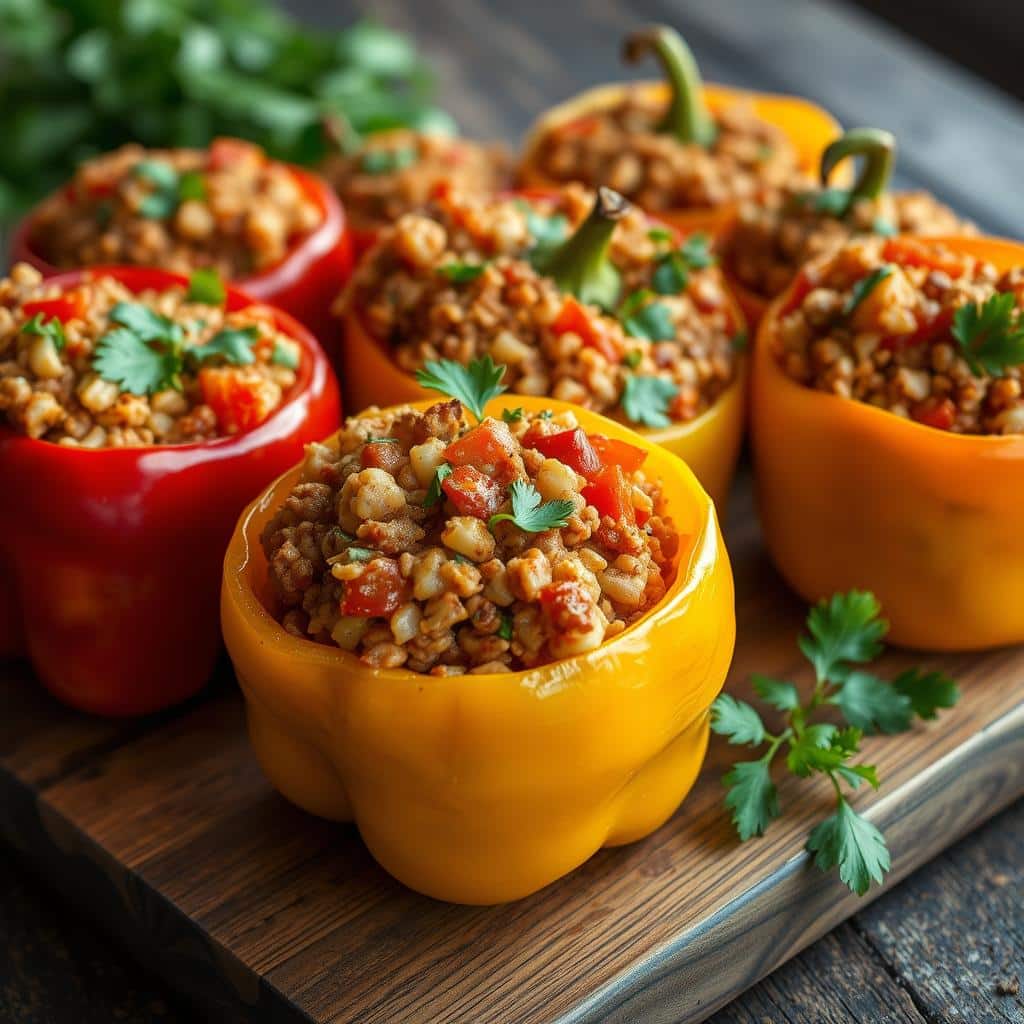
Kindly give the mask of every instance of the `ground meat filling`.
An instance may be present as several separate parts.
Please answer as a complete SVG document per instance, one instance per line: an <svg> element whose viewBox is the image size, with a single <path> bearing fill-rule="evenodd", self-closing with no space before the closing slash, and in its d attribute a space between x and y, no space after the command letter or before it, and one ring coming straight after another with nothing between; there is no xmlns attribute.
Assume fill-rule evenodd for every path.
<svg viewBox="0 0 1024 1024"><path fill-rule="evenodd" d="M643 213L633 208L615 227L609 254L622 279L620 301L610 313L569 296L530 262L538 246L561 240L590 212L594 196L579 186L568 186L558 198L543 200L449 196L437 199L422 213L406 215L387 231L361 265L339 307L360 316L372 336L390 342L397 363L409 373L440 357L466 363L486 353L507 367L504 383L515 393L556 397L639 425L656 426L691 420L712 405L735 377L737 358L737 319L720 273L698 237L695 256L663 228L654 228Z"/></svg>
<svg viewBox="0 0 1024 1024"><path fill-rule="evenodd" d="M746 103L738 102L713 115L718 134L710 148L680 142L672 134L655 130L666 109L666 103L653 103L640 89L633 89L621 103L608 110L592 113L556 127L540 140L534 155L545 176L558 181L578 181L592 187L606 184L653 214L667 210L714 207L739 200L762 200L791 180L797 170L797 156L784 132L757 117Z"/></svg>
<svg viewBox="0 0 1024 1024"><path fill-rule="evenodd" d="M109 276L89 278L68 292L45 282L34 268L20 263L0 283L0 420L31 438L90 448L192 443L235 434L258 425L278 407L295 384L302 351L296 342L277 331L269 310L255 306L230 314L221 307L187 300L184 287L135 294ZM167 351L169 346L156 339L164 327L182 348L173 368L165 370L153 350ZM152 390L143 388L137 375L139 358L143 361L142 371L155 370ZM151 340L139 320L157 314ZM122 369L140 393L130 390L119 377Z"/></svg>
<svg viewBox="0 0 1024 1024"><path fill-rule="evenodd" d="M546 419L522 413L469 426L457 401L447 401L421 412L409 408L386 413L374 410L349 420L336 440L310 447L301 477L262 535L276 615L291 633L357 653L365 664L441 675L517 670L588 652L625 629L661 600L672 580L681 539L664 511L659 485L643 473L644 450L622 442L584 434L570 411ZM543 503L564 500L565 525L532 532L498 514L510 512L514 490L529 485Z"/></svg>
<svg viewBox="0 0 1024 1024"><path fill-rule="evenodd" d="M813 200L820 192L797 185L775 201L765 204L744 203L724 246L723 261L741 284L764 298L772 298L783 292L804 263L834 251L856 236L903 234L921 236L976 234L975 226L961 220L951 209L926 192L890 193L877 199L858 198L845 216L839 217L818 209Z"/></svg>
<svg viewBox="0 0 1024 1024"><path fill-rule="evenodd" d="M146 150L134 143L84 163L66 188L41 204L33 223L33 243L40 255L53 265L67 268L105 264L152 265L183 274L197 267L212 267L226 278L241 278L274 266L323 221L323 213L287 166L269 160L258 146L235 140L215 140L208 150Z"/></svg>
<svg viewBox="0 0 1024 1024"><path fill-rule="evenodd" d="M831 258L808 267L779 323L775 353L785 373L806 386L864 402L935 428L966 434L1012 434L1024 432L1024 405L1021 365L1000 365L996 349L1024 351L1024 267L1000 274L993 266L941 247L906 239L851 241Z"/></svg>
<svg viewBox="0 0 1024 1024"><path fill-rule="evenodd" d="M341 197L349 222L359 231L373 231L391 223L404 214L424 206L439 187L452 187L462 192L493 193L504 187L509 177L509 158L501 148L443 136L422 134L406 130L396 130L371 136L357 153L332 157L323 164L322 171Z"/></svg>

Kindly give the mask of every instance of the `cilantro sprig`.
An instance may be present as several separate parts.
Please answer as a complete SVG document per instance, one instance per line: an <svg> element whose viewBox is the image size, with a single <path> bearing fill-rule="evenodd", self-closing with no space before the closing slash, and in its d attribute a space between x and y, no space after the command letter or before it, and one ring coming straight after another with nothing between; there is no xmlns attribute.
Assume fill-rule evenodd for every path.
<svg viewBox="0 0 1024 1024"><path fill-rule="evenodd" d="M976 376L986 373L991 376L999 376L1009 367L1024 364L1024 314L1016 307L1016 297L1013 291L993 294L983 304L969 303L958 308L954 314L951 332L965 361Z"/></svg>
<svg viewBox="0 0 1024 1024"><path fill-rule="evenodd" d="M679 392L679 387L672 381L662 377L642 375L631 375L626 378L621 400L621 407L627 419L631 422L654 428L668 427L671 422L668 413L670 403Z"/></svg>
<svg viewBox="0 0 1024 1024"><path fill-rule="evenodd" d="M652 287L658 294L669 295L679 294L688 286L690 271L708 267L714 264L715 258L711 250L708 236L702 233L695 233L687 238L677 247L668 249L658 255L651 281ZM648 236L657 242L669 240L671 235L666 236L657 229L652 229Z"/></svg>
<svg viewBox="0 0 1024 1024"><path fill-rule="evenodd" d="M152 190L139 203L139 213L146 218L163 220L173 216L182 202L191 199L204 199L206 194L205 180L201 172L195 171L178 172L170 163L149 157L135 165L133 172L135 176L144 180L152 186Z"/></svg>
<svg viewBox="0 0 1024 1024"><path fill-rule="evenodd" d="M27 335L48 337L58 352L63 351L67 343L67 339L63 324L59 318L55 317L47 319L44 313L38 312L20 327L20 332Z"/></svg>
<svg viewBox="0 0 1024 1024"><path fill-rule="evenodd" d="M442 485L444 481L452 474L453 470L452 466L446 462L443 462L438 465L432 478L423 502L423 508L430 508L440 502L444 496Z"/></svg>
<svg viewBox="0 0 1024 1024"><path fill-rule="evenodd" d="M653 341L672 340L676 337L676 330L670 310L664 303L654 300L654 292L649 289L639 289L628 296L621 304L617 314L627 336Z"/></svg>
<svg viewBox="0 0 1024 1024"><path fill-rule="evenodd" d="M891 863L882 832L852 808L843 786L856 790L863 782L876 789L880 784L875 766L857 761L863 734L873 732L895 733L911 728L914 718L931 719L943 708L953 707L960 695L955 683L941 672L909 669L888 683L861 667L881 654L888 623L880 617L880 605L871 593L851 591L816 604L807 615L807 633L797 643L814 670L815 685L806 698L792 682L755 674L752 686L762 701L782 716L783 728L775 733L769 731L755 706L724 693L712 705L711 729L734 745L767 749L757 759L735 763L723 780L727 788L725 803L741 841L762 834L780 813L778 793L771 771L777 756L783 753L785 766L796 777L825 776L833 787L837 810L813 829L806 844L820 870L838 869L841 880L860 896L874 883L881 883ZM818 711L829 706L837 709L845 724L811 720Z"/></svg>
<svg viewBox="0 0 1024 1024"><path fill-rule="evenodd" d="M565 527L575 508L573 502L565 499L550 500L542 503L541 495L532 484L516 479L510 487L511 512L498 513L490 517L488 526L491 530L500 521L511 521L524 532L535 533Z"/></svg>
<svg viewBox="0 0 1024 1024"><path fill-rule="evenodd" d="M467 365L445 359L426 362L416 374L416 379L422 388L435 391L457 400L474 415L478 422L484 420L484 408L489 401L506 390L501 382L505 372L505 365L495 365L489 354L472 361Z"/></svg>

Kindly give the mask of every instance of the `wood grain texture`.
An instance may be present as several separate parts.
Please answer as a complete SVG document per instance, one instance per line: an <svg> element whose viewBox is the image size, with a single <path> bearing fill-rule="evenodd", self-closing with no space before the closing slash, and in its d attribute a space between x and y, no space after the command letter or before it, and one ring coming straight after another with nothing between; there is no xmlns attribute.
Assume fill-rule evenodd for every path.
<svg viewBox="0 0 1024 1024"><path fill-rule="evenodd" d="M98 747L91 724L56 707L10 679L2 693L13 714L0 744L3 832L59 882L70 880L109 925L120 928L139 953L229 1020L253 1007L279 1019L324 1022L534 1022L699 1021L862 906L837 880L811 869L801 847L808 828L825 810L827 791L780 786L788 812L764 839L740 846L722 812L720 774L733 753L716 742L702 777L679 813L651 838L627 848L601 852L576 872L531 898L502 908L465 908L430 901L405 890L376 867L352 829L319 822L284 804L261 777L244 736L242 701L228 688L147 733ZM865 756L878 762L885 784L880 794L861 794L856 804L886 830L895 860L890 885L1024 790L1024 650L927 659L957 675L965 694L955 712L897 739L869 739ZM733 500L727 537L735 564L741 640L728 686L743 695L752 669L809 682L794 644L804 609L783 588L762 554L746 483ZM52 765L45 737L59 737L65 768L57 777L38 770L36 760ZM83 760L76 765L69 737L78 722L82 728ZM910 659L894 652L881 667L894 672Z"/></svg>

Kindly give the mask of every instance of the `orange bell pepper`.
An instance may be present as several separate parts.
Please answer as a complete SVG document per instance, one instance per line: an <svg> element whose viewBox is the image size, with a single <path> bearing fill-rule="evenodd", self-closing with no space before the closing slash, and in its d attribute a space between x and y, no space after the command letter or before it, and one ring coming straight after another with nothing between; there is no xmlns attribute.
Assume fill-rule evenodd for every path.
<svg viewBox="0 0 1024 1024"><path fill-rule="evenodd" d="M354 820L374 857L404 884L435 898L483 905L525 897L581 864L600 848L635 841L655 830L672 815L695 781L707 747L710 704L723 685L736 636L732 575L712 504L686 465L621 425L584 410L574 410L584 430L646 450L645 470L662 480L670 514L684 538L674 580L662 602L633 626L588 654L523 671L480 676L429 677L404 669L371 669L347 651L290 635L272 618L263 603L268 569L258 537L300 473L298 466L264 491L242 515L226 554L222 600L223 633L247 702L251 741L267 777L289 799L311 813L335 820ZM566 403L507 394L487 405L490 416L514 408L566 410Z"/></svg>
<svg viewBox="0 0 1024 1024"><path fill-rule="evenodd" d="M755 348L752 387L752 434L760 515L767 546L780 573L809 602L855 587L873 590L891 624L890 639L905 646L942 650L967 650L1024 642L1024 535L1020 528L1020 512L1024 505L1024 435L986 436L952 434L857 401L839 398L804 386L785 375L773 354L780 316L808 285L803 273L770 308L762 323ZM1024 265L1024 244L991 239L956 238L931 240L957 252L987 260L1001 269ZM899 264L928 259L929 244L909 239L895 239L886 246L885 259Z"/></svg>
<svg viewBox="0 0 1024 1024"><path fill-rule="evenodd" d="M830 113L806 100L797 97L748 91L702 82L692 55L682 38L670 28L660 27L640 32L626 40L626 57L632 61L653 47L666 67L668 81L609 84L591 88L545 112L534 124L527 137L517 177L523 188L551 188L560 186L538 165L537 152L550 132L575 123L585 126L587 118L617 107L631 90L639 89L643 99L669 106L666 121L673 119L679 136L698 143L706 142L711 117L738 103L748 103L756 116L782 130L796 151L799 171L809 174L816 173L823 150L842 129ZM650 211L660 219L686 233L701 230L717 235L735 215L735 202L713 207Z"/></svg>

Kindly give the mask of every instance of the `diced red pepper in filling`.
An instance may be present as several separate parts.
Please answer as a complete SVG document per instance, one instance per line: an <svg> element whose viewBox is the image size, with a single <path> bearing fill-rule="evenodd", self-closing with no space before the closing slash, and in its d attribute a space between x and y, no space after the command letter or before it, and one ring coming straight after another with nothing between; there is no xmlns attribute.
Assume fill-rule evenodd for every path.
<svg viewBox="0 0 1024 1024"><path fill-rule="evenodd" d="M922 267L943 272L954 278L962 276L966 270L965 260L956 253L939 250L925 243L909 238L895 238L886 242L883 251L883 260L906 266Z"/></svg>
<svg viewBox="0 0 1024 1024"><path fill-rule="evenodd" d="M605 465L619 465L626 474L634 472L642 466L647 457L647 452L642 448L621 440L609 438L603 435L595 434L589 436L590 443L601 461Z"/></svg>
<svg viewBox="0 0 1024 1024"><path fill-rule="evenodd" d="M548 458L556 459L587 479L593 479L603 467L603 463L594 448L588 435L580 428L570 429L553 434L543 435L531 427L523 438L523 446L535 449Z"/></svg>
<svg viewBox="0 0 1024 1024"><path fill-rule="evenodd" d="M560 632L582 631L591 625L593 613L593 602L581 582L568 580L548 584L539 591L539 600L542 608L552 625Z"/></svg>
<svg viewBox="0 0 1024 1024"><path fill-rule="evenodd" d="M442 489L460 514L487 520L497 512L503 502L503 488L499 482L472 466L457 466L442 483Z"/></svg>
<svg viewBox="0 0 1024 1024"><path fill-rule="evenodd" d="M891 335L883 337L879 343L880 348L891 351L904 349L932 341L949 330L952 324L953 316L953 310L949 308L943 308L937 316L919 321L919 325L915 331L906 335Z"/></svg>
<svg viewBox="0 0 1024 1024"><path fill-rule="evenodd" d="M45 321L56 319L64 323L74 319L83 319L87 311L87 301L84 295L78 291L71 291L51 299L30 301L25 303L22 308L24 315L30 319L41 313Z"/></svg>
<svg viewBox="0 0 1024 1024"><path fill-rule="evenodd" d="M379 441L365 444L360 456L361 465L365 468L380 468L392 474L402 460L402 453L397 443Z"/></svg>
<svg viewBox="0 0 1024 1024"><path fill-rule="evenodd" d="M950 430L956 421L956 408L953 402L948 398L937 401L933 399L918 403L911 409L911 415L914 420L922 424L941 430Z"/></svg>
<svg viewBox="0 0 1024 1024"><path fill-rule="evenodd" d="M222 430L229 434L239 433L261 424L274 409L277 394L270 391L269 382L257 374L247 372L245 368L229 367L204 367L199 374L199 383L204 402L212 409Z"/></svg>
<svg viewBox="0 0 1024 1024"><path fill-rule="evenodd" d="M500 483L507 484L517 477L517 445L507 425L501 421L487 419L458 439L450 443L445 450L445 459L453 466L471 466Z"/></svg>
<svg viewBox="0 0 1024 1024"><path fill-rule="evenodd" d="M391 615L407 598L408 583L402 578L397 561L391 558L377 557L372 560L358 579L347 581L340 605L340 614L361 617L379 617Z"/></svg>
<svg viewBox="0 0 1024 1024"><path fill-rule="evenodd" d="M626 479L621 468L617 465L606 466L581 492L588 504L596 508L602 516L608 516L617 521L626 520L630 522L634 521L634 512L632 503L631 486Z"/></svg>
<svg viewBox="0 0 1024 1024"><path fill-rule="evenodd" d="M575 333L582 339L584 345L601 353L609 362L619 364L623 354L619 345L612 339L604 326L590 315L582 304L572 296L567 296L560 314L551 325L556 334Z"/></svg>
<svg viewBox="0 0 1024 1024"><path fill-rule="evenodd" d="M258 146L242 140L229 138L216 138L211 143L208 151L207 164L208 170L217 171L248 164L257 165L264 163L264 154Z"/></svg>

